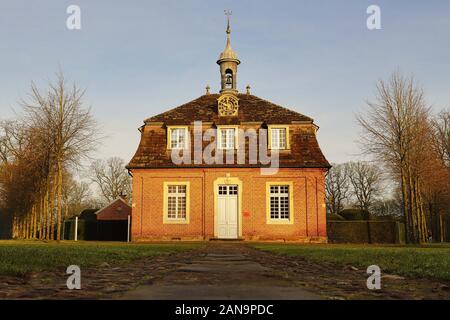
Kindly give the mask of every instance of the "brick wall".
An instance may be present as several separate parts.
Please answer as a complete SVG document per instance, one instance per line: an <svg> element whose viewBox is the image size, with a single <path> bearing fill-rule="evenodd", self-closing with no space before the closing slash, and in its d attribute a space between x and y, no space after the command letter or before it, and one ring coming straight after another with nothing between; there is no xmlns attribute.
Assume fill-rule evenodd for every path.
<svg viewBox="0 0 450 320"><path fill-rule="evenodd" d="M242 185L242 206L239 217L242 221L242 237L247 240L284 240L289 241L322 242L326 241L326 220L324 186L324 173L322 169L292 169L282 168L276 175L262 176L259 169L232 168L228 169L198 169L194 168L180 169L145 169L133 170L132 238L134 241L147 240L168 240L172 239L195 240L214 238L214 180L228 176L240 178ZM266 184L268 182L293 182L293 195L294 223L290 225L275 225L266 223ZM163 224L164 182L174 182L176 181L190 181L190 223L185 225L179 224Z"/></svg>

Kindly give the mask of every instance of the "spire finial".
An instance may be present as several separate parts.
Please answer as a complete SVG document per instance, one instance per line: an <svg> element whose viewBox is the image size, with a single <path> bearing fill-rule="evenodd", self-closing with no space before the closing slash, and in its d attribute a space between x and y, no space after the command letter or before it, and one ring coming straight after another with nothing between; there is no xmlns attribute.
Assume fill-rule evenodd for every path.
<svg viewBox="0 0 450 320"><path fill-rule="evenodd" d="M205 89L206 89L206 94L209 95L210 93L210 89L211 89L209 85L207 85Z"/></svg>
<svg viewBox="0 0 450 320"><path fill-rule="evenodd" d="M227 17L227 28L226 33L229 35L231 33L230 22L230 16L232 15L232 11L230 10L224 10L224 12Z"/></svg>
<svg viewBox="0 0 450 320"><path fill-rule="evenodd" d="M228 92L237 93L237 82L236 78L237 72L237 67L240 63L237 55L234 51L231 46L230 34L231 32L230 21L230 17L232 14L232 10L224 10L224 12L227 17L227 30L226 28L227 40L226 45L224 51L220 54L219 59L216 63L220 65L221 81L221 93L226 91Z"/></svg>

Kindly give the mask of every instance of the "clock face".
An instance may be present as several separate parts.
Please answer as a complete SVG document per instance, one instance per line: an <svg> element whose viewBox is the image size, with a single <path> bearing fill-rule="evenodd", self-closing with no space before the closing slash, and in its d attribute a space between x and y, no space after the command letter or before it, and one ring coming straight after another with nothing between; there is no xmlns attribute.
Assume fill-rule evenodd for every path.
<svg viewBox="0 0 450 320"><path fill-rule="evenodd" d="M228 94L223 94L218 100L218 107L219 115L222 116L237 116L238 112L238 99L234 95Z"/></svg>

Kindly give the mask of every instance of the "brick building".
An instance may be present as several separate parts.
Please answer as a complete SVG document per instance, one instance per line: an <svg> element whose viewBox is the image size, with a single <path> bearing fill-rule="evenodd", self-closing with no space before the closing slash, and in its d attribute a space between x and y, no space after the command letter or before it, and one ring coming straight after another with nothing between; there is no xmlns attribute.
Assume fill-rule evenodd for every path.
<svg viewBox="0 0 450 320"><path fill-rule="evenodd" d="M248 86L246 94L237 91L237 70L240 63L230 44L230 28L228 22L226 47L217 61L220 67L221 91L214 95L207 86L205 95L185 104L145 120L140 130L141 140L135 155L127 166L133 177L132 236L133 241L178 239L185 240L230 239L261 240L288 240L310 242L323 242L327 241L324 177L330 166L321 151L316 138L317 127L311 118L252 95Z"/></svg>

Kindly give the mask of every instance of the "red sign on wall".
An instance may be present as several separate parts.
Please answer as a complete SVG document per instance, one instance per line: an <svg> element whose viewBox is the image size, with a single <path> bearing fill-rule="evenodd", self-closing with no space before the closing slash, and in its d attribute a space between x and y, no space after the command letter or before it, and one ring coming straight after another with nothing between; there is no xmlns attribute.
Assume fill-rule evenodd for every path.
<svg viewBox="0 0 450 320"><path fill-rule="evenodd" d="M243 214L244 217L250 217L250 212L246 211L244 211Z"/></svg>

